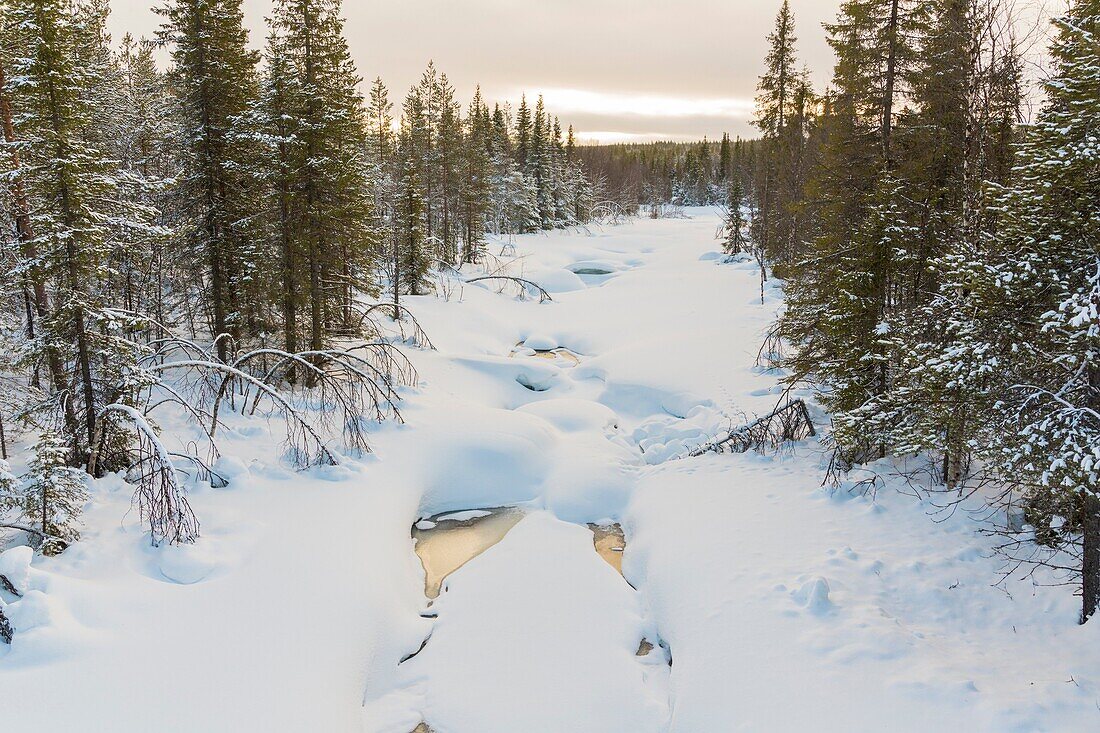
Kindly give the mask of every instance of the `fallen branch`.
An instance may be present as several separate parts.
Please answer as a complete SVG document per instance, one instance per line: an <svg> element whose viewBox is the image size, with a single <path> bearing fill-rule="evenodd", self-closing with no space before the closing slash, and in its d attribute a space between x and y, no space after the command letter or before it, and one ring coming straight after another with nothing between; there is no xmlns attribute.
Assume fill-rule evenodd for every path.
<svg viewBox="0 0 1100 733"><path fill-rule="evenodd" d="M17 589L7 576L0 574L0 588L17 597L22 597L23 594Z"/></svg>
<svg viewBox="0 0 1100 733"><path fill-rule="evenodd" d="M411 321L412 328L411 339L416 346L432 350L436 350L427 334L410 310L404 306L396 303L379 303L366 308L360 316L358 328L361 332L365 321L371 321L378 336L382 336L382 330L372 316L375 311L388 312L391 319L397 324L402 340L409 341L411 336L405 329L405 320Z"/></svg>
<svg viewBox="0 0 1100 733"><path fill-rule="evenodd" d="M55 539L55 538L38 529L25 525L9 523L0 523L0 529L9 529L26 532L38 538L38 541L43 542L49 539Z"/></svg>
<svg viewBox="0 0 1100 733"><path fill-rule="evenodd" d="M768 448L776 448L784 442L796 441L817 435L805 401L800 399L791 401L769 414L730 431L724 436L697 447L689 452L688 457L697 457L709 453L721 453L728 452L742 453L754 450L761 452Z"/></svg>
<svg viewBox="0 0 1100 733"><path fill-rule="evenodd" d="M529 290L533 290L538 293L540 303L552 302L553 300L550 293L536 283L526 279L512 276L496 275L489 275L477 277L467 281L467 284L492 280L510 282L520 286L521 297L526 295Z"/></svg>
<svg viewBox="0 0 1100 733"><path fill-rule="evenodd" d="M199 537L199 523L183 492L171 455L142 414L132 407L116 403L106 406L99 417L105 425L108 418L123 419L129 423L138 437L138 451L142 458L130 470L137 473L134 499L142 519L149 527L153 544L158 547L164 540L173 545L193 543ZM102 431L89 466L94 473L96 462L104 457L100 453L107 447L106 431Z"/></svg>

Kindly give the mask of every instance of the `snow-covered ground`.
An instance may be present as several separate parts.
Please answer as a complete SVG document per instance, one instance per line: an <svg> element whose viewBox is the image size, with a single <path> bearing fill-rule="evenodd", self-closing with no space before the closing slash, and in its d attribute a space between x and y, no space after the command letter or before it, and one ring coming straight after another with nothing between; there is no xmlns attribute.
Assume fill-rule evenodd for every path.
<svg viewBox="0 0 1100 733"><path fill-rule="evenodd" d="M968 513L933 522L930 505L886 487L875 498L821 487L823 449L812 440L781 456L731 455L675 460L687 448L776 404L776 376L753 367L762 334L781 303L780 290L769 288L764 306L753 266L724 263L715 251L716 215L696 209L687 220L641 220L600 231L519 237L508 271L546 286L555 302L520 301L489 283L456 287L448 298L410 298L408 302L439 350L409 352L423 379L403 404L407 425L383 424L373 432L374 456L299 474L283 466L265 422L241 422L227 442L222 468L235 476L229 489L194 489L192 501L203 523L203 539L194 547L152 549L130 508L130 489L117 477L96 483L83 540L57 559L31 559L23 549L0 554L0 570L29 591L22 600L0 593L18 633L14 646L0 649L0 717L5 731L296 731L408 733L425 721L436 733L701 733L705 731L1100 731L1100 625L1076 626L1077 602L1070 591L1016 579L994 588L1001 565ZM429 607L409 527L437 513L520 505L527 515L497 544L446 579L442 596ZM587 522L620 521L626 530L625 580L595 553ZM580 360L537 358L517 344L539 349L566 348ZM642 638L663 646L636 657Z"/></svg>

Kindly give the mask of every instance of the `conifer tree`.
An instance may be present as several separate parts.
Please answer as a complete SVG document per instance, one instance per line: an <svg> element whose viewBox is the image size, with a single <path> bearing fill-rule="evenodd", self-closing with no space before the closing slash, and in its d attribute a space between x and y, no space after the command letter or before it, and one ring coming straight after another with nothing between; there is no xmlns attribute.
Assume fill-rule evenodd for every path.
<svg viewBox="0 0 1100 733"><path fill-rule="evenodd" d="M412 156L404 156L404 165L400 186L400 199L398 205L395 255L394 302L398 304L401 290L413 295L419 295L425 292L431 261L425 223L426 213L416 161ZM402 140L403 144L409 143L407 134Z"/></svg>
<svg viewBox="0 0 1100 733"><path fill-rule="evenodd" d="M521 170L526 171L532 151L533 141L532 142L533 129L530 109L526 101L526 96L522 95L516 118L516 161Z"/></svg>
<svg viewBox="0 0 1100 733"><path fill-rule="evenodd" d="M793 13L785 0L776 18L774 30L768 37L769 51L765 59L765 72L759 79L755 123L762 133L763 155L758 158L755 187L758 194L758 215L753 220L754 237L781 273L800 256L801 234L797 213L804 190L804 148L805 124L812 95L806 71L797 69Z"/></svg>
<svg viewBox="0 0 1100 733"><path fill-rule="evenodd" d="M112 92L99 86L109 79L117 79L106 47L105 6L75 7L59 0L21 0L7 4L5 37L14 49L11 77L3 95L17 111L18 128L5 122L5 138L18 139L22 156L17 174L29 214L25 219L22 256L35 259L29 270L38 311L34 339L28 343L23 357L32 371L44 364L51 377L47 401L61 416L62 438L68 441L70 465L85 465L99 434L101 410L129 388L127 377L136 359L132 346L113 334L120 320L107 312L111 299L98 284L110 282L110 256L139 232L150 231L149 210L124 197L114 163L100 146L109 137L100 126Z"/></svg>
<svg viewBox="0 0 1100 733"><path fill-rule="evenodd" d="M463 152L463 169L461 193L463 224L463 236L462 263L474 263L480 258L486 227L486 218L490 202L490 191L492 172L492 121L478 87L468 110Z"/></svg>
<svg viewBox="0 0 1100 733"><path fill-rule="evenodd" d="M735 176L730 181L728 191L726 225L726 235L724 245L725 252L730 255L737 255L745 251L747 242L745 235L745 220L743 209L745 195L740 177Z"/></svg>
<svg viewBox="0 0 1100 733"><path fill-rule="evenodd" d="M171 322L168 299L173 291L184 292L186 288L175 270L171 250L177 243L174 238L176 227L171 211L175 175L179 161L176 144L180 136L173 97L165 76L157 67L154 55L156 45L150 40L125 35L122 40L117 62L120 81L118 108L111 116L115 127L113 156L118 160L121 194L135 205L144 207L146 218L157 227L131 229L116 247L112 256L120 280L116 287L122 295L122 305L131 313L148 313L163 325Z"/></svg>
<svg viewBox="0 0 1100 733"><path fill-rule="evenodd" d="M309 313L307 342L312 352L324 349L331 334L351 327L353 303L356 293L373 291L371 279L377 254L373 208L368 185L366 114L364 103L356 89L359 82L344 37L339 0L279 0L271 17L273 66L285 68L285 94L271 96L272 101L284 103L286 108L273 108L267 117L287 123L295 141L288 173L293 216L287 252L298 255L293 265L284 263L283 273L302 278L297 290Z"/></svg>
<svg viewBox="0 0 1100 733"><path fill-rule="evenodd" d="M393 105L389 100L389 91L380 76L372 83L368 107L366 115L370 148L373 152L372 158L376 159L378 166L385 166L392 158L395 141L393 131Z"/></svg>
<svg viewBox="0 0 1100 733"><path fill-rule="evenodd" d="M538 213L541 228L545 230L553 227L555 209L553 195L553 144L551 127L546 112L542 96L540 95L536 104L532 126L531 147L528 157L527 173L533 180L538 202Z"/></svg>
<svg viewBox="0 0 1100 733"><path fill-rule="evenodd" d="M212 335L242 335L241 298L245 293L248 237L241 224L252 213L254 192L249 189L246 171L250 162L239 142L247 137L247 130L239 129L257 95L257 54L248 48L248 35L244 27L240 0L172 0L158 10L165 20L159 39L171 46L173 61L173 84L180 102L183 135L183 174L176 205L187 225L183 239L204 264L202 273ZM228 343L223 339L218 340L219 358L228 358Z"/></svg>
<svg viewBox="0 0 1100 733"><path fill-rule="evenodd" d="M47 428L42 434L34 447L23 489L23 515L44 538L40 551L48 555L58 554L79 537L79 519L83 506L87 502L86 474L70 466L68 459L70 450L65 441L59 434Z"/></svg>
<svg viewBox="0 0 1100 733"><path fill-rule="evenodd" d="M990 434L992 445L984 454L1001 465L1003 476L1026 492L1030 508L1029 520L1051 544L1080 545L1084 623L1100 608L1100 308L1100 224L1094 203L1100 199L1100 169L1096 141L1096 120L1100 118L1100 4L1094 0L1077 0L1056 23L1057 34L1050 50L1054 61L1054 75L1046 84L1047 104L1019 149L1014 184L989 206L1002 217L996 244L967 268L974 304L969 308L975 333L993 337L983 349L980 342L969 345L969 352L984 358L977 366L992 367L989 391L1000 419Z"/></svg>
<svg viewBox="0 0 1100 733"><path fill-rule="evenodd" d="M789 106L793 95L792 88L797 76L795 49L797 39L794 33L794 19L788 0L784 0L776 18L774 30L768 35L769 51L765 59L765 72L760 78L756 103L756 124L761 130L765 137L777 137L785 127L789 112Z"/></svg>
<svg viewBox="0 0 1100 733"><path fill-rule="evenodd" d="M724 182L727 180L731 171L731 160L732 154L731 141L728 133L724 133L721 141L719 157L718 180Z"/></svg>
<svg viewBox="0 0 1100 733"><path fill-rule="evenodd" d="M453 263L459 260L457 243L459 232L457 224L459 208L459 170L461 166L463 139L460 107L454 96L454 89L446 75L442 73L438 87L439 128L436 135L439 187L441 256L445 261Z"/></svg>

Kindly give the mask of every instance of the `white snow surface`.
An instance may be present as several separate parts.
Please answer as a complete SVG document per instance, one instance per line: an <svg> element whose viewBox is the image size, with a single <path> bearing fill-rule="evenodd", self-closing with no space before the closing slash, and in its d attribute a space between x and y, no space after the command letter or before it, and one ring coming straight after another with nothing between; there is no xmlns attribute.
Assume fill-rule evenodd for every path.
<svg viewBox="0 0 1100 733"><path fill-rule="evenodd" d="M727 455L677 460L687 449L776 405L778 376L753 366L763 333L782 304L781 283L769 283L764 306L755 264L718 253L716 212L698 209L682 220L641 220L609 229L518 237L511 274L532 279L554 294L546 305L479 287L456 288L451 297L406 299L439 350L408 352L423 377L419 389L404 392L406 425L385 424L372 430L373 456L299 474L282 462L274 424L235 417L218 467L232 482L225 490L187 485L204 534L193 548L152 548L130 504L132 490L117 475L93 483L82 540L58 558L34 558L23 548L0 553L0 569L24 592L22 599L0 591L0 604L17 630L14 645L0 648L0 704L5 730L74 731L409 733L424 720L438 733L700 733L704 731L1100 731L1100 623L1077 626L1078 598L1043 574L997 583L1003 564L971 513L932 517L935 506L896 489L889 464L876 467L886 479L875 498L822 487L825 448L811 440L779 456ZM521 505L529 512L502 541L451 575L430 608L409 528L429 516ZM587 522L621 521L628 541L621 577L595 553ZM582 357L575 369L513 350L523 341L569 349ZM177 451L192 435L167 426L166 447ZM668 647L646 655L634 656L642 639Z"/></svg>

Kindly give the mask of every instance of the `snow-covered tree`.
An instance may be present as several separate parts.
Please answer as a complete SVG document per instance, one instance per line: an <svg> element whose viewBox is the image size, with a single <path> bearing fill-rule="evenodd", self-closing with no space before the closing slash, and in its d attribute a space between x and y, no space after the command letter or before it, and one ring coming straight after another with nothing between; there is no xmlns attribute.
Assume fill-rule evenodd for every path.
<svg viewBox="0 0 1100 733"><path fill-rule="evenodd" d="M1005 422L996 442L1006 477L1025 488L1032 500L1032 522L1046 527L1050 539L1073 544L1081 540L1083 606L1082 620L1088 620L1100 606L1100 214L1100 130L1100 4L1095 0L1079 0L1056 22L1057 34L1051 50L1055 65L1053 78L1046 84L1047 104L1020 147L1014 183L993 205L1002 217L997 244L985 258L988 275L976 283L985 302L997 302L999 307L974 314L987 330L1006 315L1021 339L1006 351L992 353L1001 386L997 407Z"/></svg>
<svg viewBox="0 0 1100 733"><path fill-rule="evenodd" d="M44 538L39 549L46 555L58 554L79 537L79 516L88 497L86 488L87 474L81 470L70 466L69 454L71 450L62 436L50 429L45 429L35 446L25 479L22 507L24 517Z"/></svg>
<svg viewBox="0 0 1100 733"><path fill-rule="evenodd" d="M172 83L180 104L182 175L175 202L183 229L183 241L201 264L202 296L209 310L211 335L231 334L241 337L245 308L262 298L249 298L249 269L258 264L248 254L252 240L243 224L254 211L256 191L248 185L249 149L241 144L249 131L240 129L257 94L257 54L248 48L248 34L244 27L241 0L172 0L158 10L166 20L158 37L172 49ZM219 358L228 358L228 341L218 339Z"/></svg>

